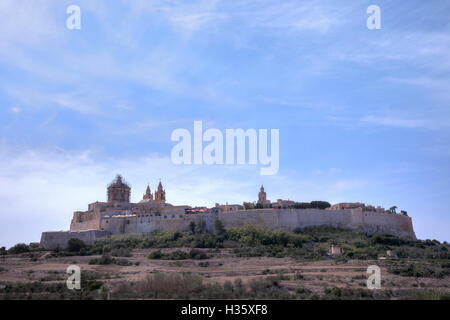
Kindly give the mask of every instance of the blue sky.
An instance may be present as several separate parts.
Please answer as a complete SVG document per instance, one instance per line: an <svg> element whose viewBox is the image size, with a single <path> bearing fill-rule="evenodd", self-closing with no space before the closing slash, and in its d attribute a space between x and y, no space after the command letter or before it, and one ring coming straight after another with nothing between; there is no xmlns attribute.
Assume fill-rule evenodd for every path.
<svg viewBox="0 0 450 320"><path fill-rule="evenodd" d="M153 190L161 177L170 203L213 206L215 202L239 203L256 200L259 186L264 183L269 199L287 198L299 201L324 200L331 202L357 201L388 207L396 205L411 215L418 238L449 240L450 158L450 3L446 1L183 1L58 1L2 0L0 6L0 246L10 246L19 242L39 241L42 230L68 230L73 210L86 210L88 202L105 201L107 184L120 172L132 186L132 201L140 200L148 182ZM170 160L171 132L178 128L193 129L193 120L202 120L205 128L280 129L280 170L276 176L260 176L258 166L174 166ZM368 30L366 8L372 4L380 5L382 30ZM66 9L71 3L81 7L81 30L68 30Z"/></svg>

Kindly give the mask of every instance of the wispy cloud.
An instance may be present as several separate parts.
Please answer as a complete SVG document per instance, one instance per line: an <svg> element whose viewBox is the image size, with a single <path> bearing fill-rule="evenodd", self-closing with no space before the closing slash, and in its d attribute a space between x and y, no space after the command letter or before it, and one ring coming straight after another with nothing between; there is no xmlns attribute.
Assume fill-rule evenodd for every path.
<svg viewBox="0 0 450 320"><path fill-rule="evenodd" d="M10 108L11 112L16 113L16 114L21 112L21 109L19 107L15 106L14 106Z"/></svg>
<svg viewBox="0 0 450 320"><path fill-rule="evenodd" d="M412 119L396 117L389 116L385 117L373 116L367 116L360 119L361 122L366 123L377 125L386 126L405 128L419 128L433 130L441 129L450 127L450 122L445 120L438 119L436 120L416 119Z"/></svg>

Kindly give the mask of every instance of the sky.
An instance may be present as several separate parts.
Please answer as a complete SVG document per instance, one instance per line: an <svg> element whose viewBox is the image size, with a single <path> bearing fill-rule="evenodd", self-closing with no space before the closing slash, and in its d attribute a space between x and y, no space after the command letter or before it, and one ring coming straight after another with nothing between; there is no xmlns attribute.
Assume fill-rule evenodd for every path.
<svg viewBox="0 0 450 320"><path fill-rule="evenodd" d="M106 185L121 173L132 188L131 201L140 201L148 182L153 192L161 178L168 203L212 206L216 203L239 203L256 200L260 185L264 184L268 199L292 199L298 201L359 202L407 211L412 218L417 238L450 241L450 208L450 2L445 0L297 1L242 0L162 1L115 1L97 0L75 1L1 0L0 5L0 246L9 247L17 243L39 242L42 231L68 230L73 211L86 210L88 203L106 200ZM204 129L279 129L279 171L275 175L261 176L259 165L174 165L170 156L174 143L170 138L175 129L184 128L192 132L194 121L202 121ZM381 29L369 30L366 25L368 5L378 5L381 10ZM68 5L78 5L81 10L81 29L70 30L66 26Z"/></svg>

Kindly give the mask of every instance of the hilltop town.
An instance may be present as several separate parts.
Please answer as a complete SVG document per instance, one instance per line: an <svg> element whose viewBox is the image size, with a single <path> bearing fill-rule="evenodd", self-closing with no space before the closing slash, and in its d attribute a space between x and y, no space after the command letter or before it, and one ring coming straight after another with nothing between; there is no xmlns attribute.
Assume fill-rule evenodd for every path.
<svg viewBox="0 0 450 320"><path fill-rule="evenodd" d="M116 234L136 233L140 234L155 231L187 231L192 223L203 223L207 231L213 232L215 228L215 222L219 219L225 228L232 228L241 227L247 223L251 223L257 226L271 229L292 230L299 228L322 226L360 231L370 235L377 234L391 234L399 237L415 239L412 220L404 211L400 214L394 214L395 210L390 210L361 203L340 203L332 205L323 201L313 201L309 203L301 203L290 200L279 199L274 202L269 201L262 185L256 202L245 202L241 205L237 204L217 204L212 208L193 208L187 205L172 205L166 201L166 191L160 181L153 195L149 185L143 195L142 200L137 203L130 202L131 188L119 174L107 187L107 202L95 202L88 205L88 211L74 211L69 231L43 232L40 245L46 248L65 247L69 239L76 238L91 244L95 239L105 236Z"/></svg>
<svg viewBox="0 0 450 320"><path fill-rule="evenodd" d="M0 299L218 299L448 299L450 284L450 245L446 242L416 239L411 218L404 213L395 214L395 207L389 210L360 203L342 203L331 205L325 201L299 202L281 199L270 201L262 185L256 201L239 204L216 204L213 208L171 205L166 200L166 192L161 180L153 193L149 185L138 203L130 203L131 187L120 175L107 186L107 201L90 203L86 212L75 211L69 231L43 232L40 244L18 244L8 249L0 247ZM68 266L79 268L82 278L80 290L71 290L66 286ZM367 267L379 266L381 277L381 289L371 290L367 284Z"/></svg>

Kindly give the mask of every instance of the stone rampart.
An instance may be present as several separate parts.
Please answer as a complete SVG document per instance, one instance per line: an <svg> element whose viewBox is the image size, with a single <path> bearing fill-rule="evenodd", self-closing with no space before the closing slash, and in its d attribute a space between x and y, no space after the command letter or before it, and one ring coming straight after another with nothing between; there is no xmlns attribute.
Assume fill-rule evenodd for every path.
<svg viewBox="0 0 450 320"><path fill-rule="evenodd" d="M371 235L378 234L389 234L404 238L416 239L411 218L407 216L349 209L345 210L295 209L256 209L217 213L186 214L178 212L168 212L157 215L140 215L106 216L90 221L84 221L78 225L71 226L71 231L76 230L80 232L44 232L42 236L41 245L47 247L65 246L70 237L79 238L88 243L92 243L93 239L108 234L145 233L158 230L163 231L189 231L191 220L198 224L199 218L204 220L208 231L214 231L215 220L220 220L226 228L237 228L249 223L253 224L259 227L265 227L271 229L293 230L299 228L326 226L336 228L353 230ZM96 230L83 230L86 223L86 229L95 226Z"/></svg>
<svg viewBox="0 0 450 320"><path fill-rule="evenodd" d="M107 231L95 230L90 230L86 231L75 232L67 231L55 231L43 232L41 238L40 245L45 248L52 249L59 247L59 248L63 248L67 247L67 243L71 238L75 238L79 239L88 244L93 244L94 240L96 239L111 234Z"/></svg>

